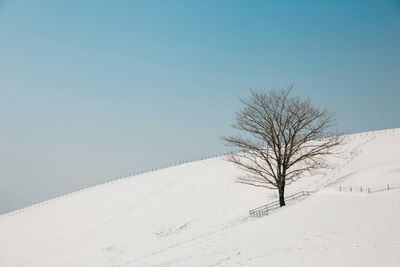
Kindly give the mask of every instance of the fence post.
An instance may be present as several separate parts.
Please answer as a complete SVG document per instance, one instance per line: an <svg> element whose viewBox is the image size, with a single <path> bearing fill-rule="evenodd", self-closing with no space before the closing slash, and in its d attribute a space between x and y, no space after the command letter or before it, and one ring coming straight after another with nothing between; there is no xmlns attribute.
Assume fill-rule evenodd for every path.
<svg viewBox="0 0 400 267"><path fill-rule="evenodd" d="M387 186L387 190L390 190L390 187L388 183Z"/></svg>
<svg viewBox="0 0 400 267"><path fill-rule="evenodd" d="M363 192L362 190L362 186L360 186L360 191Z"/></svg>
<svg viewBox="0 0 400 267"><path fill-rule="evenodd" d="M368 191L367 191L369 195L370 191L370 188L368 186Z"/></svg>
<svg viewBox="0 0 400 267"><path fill-rule="evenodd" d="M342 188L340 184L339 189L339 191L342 191Z"/></svg>
<svg viewBox="0 0 400 267"><path fill-rule="evenodd" d="M352 186L350 186L350 192L352 192Z"/></svg>

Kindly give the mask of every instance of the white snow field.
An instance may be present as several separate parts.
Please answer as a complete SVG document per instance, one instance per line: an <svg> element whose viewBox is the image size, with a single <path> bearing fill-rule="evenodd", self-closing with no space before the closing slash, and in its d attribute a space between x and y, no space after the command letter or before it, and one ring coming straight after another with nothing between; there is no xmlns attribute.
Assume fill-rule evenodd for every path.
<svg viewBox="0 0 400 267"><path fill-rule="evenodd" d="M269 215L261 218L248 218L248 211L274 200L276 196L275 191L236 183L235 178L242 172L222 158L215 158L184 164L94 187L15 212L0 216L0 266L74 267L161 266L365 266L400 266L400 189L393 189L400 186L400 129L348 135L340 158L330 158L334 168L323 174L305 177L288 187L287 195L302 190L316 191L309 198L288 203L287 207L276 210ZM385 189L388 183L391 189L367 194L366 189Z"/></svg>

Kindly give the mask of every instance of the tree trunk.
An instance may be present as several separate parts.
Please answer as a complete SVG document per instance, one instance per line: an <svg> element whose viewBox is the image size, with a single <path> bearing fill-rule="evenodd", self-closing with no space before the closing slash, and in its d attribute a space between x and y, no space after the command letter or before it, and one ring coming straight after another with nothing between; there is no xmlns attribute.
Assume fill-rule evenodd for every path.
<svg viewBox="0 0 400 267"><path fill-rule="evenodd" d="M284 186L281 186L278 188L279 192L279 201L280 207L282 207L286 205L285 203L284 190Z"/></svg>

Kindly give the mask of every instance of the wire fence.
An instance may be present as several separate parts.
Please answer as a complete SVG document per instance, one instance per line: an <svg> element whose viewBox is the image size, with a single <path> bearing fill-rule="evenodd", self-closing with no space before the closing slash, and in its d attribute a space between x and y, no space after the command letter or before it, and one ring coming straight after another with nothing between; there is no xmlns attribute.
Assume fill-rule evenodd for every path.
<svg viewBox="0 0 400 267"><path fill-rule="evenodd" d="M127 181L127 179L136 178L140 176L165 169L193 162L207 160L226 156L233 152L228 152L226 153L214 154L214 155L176 161L156 167L139 171L131 172L131 173L111 178L109 181L100 183L98 184L86 185L82 188L76 191L52 198L48 200L33 204L20 209L16 210L0 215L0 218L6 217L12 215L17 214L28 211L35 208L49 204L62 199L68 198L77 194L98 188L98 187L107 185L117 183L121 181ZM352 137L361 136L375 136L382 133L395 132L400 132L400 128L387 128L385 129L375 130L371 130L363 132L353 133L351 132L343 133L344 136Z"/></svg>
<svg viewBox="0 0 400 267"><path fill-rule="evenodd" d="M373 193L391 190L398 189L400 189L400 184L387 184L385 185L376 187L360 186L351 186L353 185L348 186L344 186L340 185L338 189L339 191L344 192L352 192L365 193L370 194L368 193Z"/></svg>
<svg viewBox="0 0 400 267"><path fill-rule="evenodd" d="M343 133L344 136L366 136L375 135L383 133L394 132L400 132L400 128L398 127L394 128L387 128L376 130L368 130L361 132L352 132L348 131Z"/></svg>
<svg viewBox="0 0 400 267"><path fill-rule="evenodd" d="M6 217L17 214L29 211L30 210L53 203L60 200L72 197L72 196L95 189L100 187L125 181L159 171L174 167L179 166L190 163L219 158L226 156L232 152L228 152L226 153L214 154L214 155L182 160L180 160L167 164L152 168L147 169L140 171L132 172L127 174L112 178L108 181L97 184L91 185L87 185L82 188L70 193L63 194L63 195L51 198L47 200L30 205L4 214L0 214L0 218Z"/></svg>

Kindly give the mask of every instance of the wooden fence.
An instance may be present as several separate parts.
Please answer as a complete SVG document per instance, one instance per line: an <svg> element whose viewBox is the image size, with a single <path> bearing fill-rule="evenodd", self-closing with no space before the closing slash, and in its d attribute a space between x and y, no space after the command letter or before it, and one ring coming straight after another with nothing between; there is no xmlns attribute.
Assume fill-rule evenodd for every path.
<svg viewBox="0 0 400 267"><path fill-rule="evenodd" d="M39 202L40 203L34 203L25 207L4 214L0 214L0 218L3 217L8 216L19 213L24 212L31 209L54 202L61 199L70 197L76 194L94 189L100 186L116 183L121 181L125 181L126 179L135 178L142 175L156 171L180 165L197 161L205 160L214 158L223 157L231 153L236 153L234 152L228 152L215 155L209 156L193 159L189 159L177 161L172 163L157 167L141 171L131 172L131 173L112 178L108 181L97 184L93 184L87 185L82 188L70 193L67 193L60 196L54 197L48 200ZM375 136L381 133L392 132L400 132L400 128L389 128L391 129L386 129L367 131L359 133L350 133L352 132L343 133L343 135L348 136L365 136L371 135ZM377 191L369 191L372 192L379 192ZM278 206L274 209L279 208ZM382 189L378 191L383 191ZM286 198L293 197L290 196ZM268 211L263 211L268 213Z"/></svg>
<svg viewBox="0 0 400 267"><path fill-rule="evenodd" d="M271 211L280 208L279 200L277 200L257 208L250 210L249 213L251 217L262 217L269 214ZM291 195L285 197L285 202L287 203L291 201L293 201L301 197L306 196L308 196L313 192L309 191L301 191Z"/></svg>

